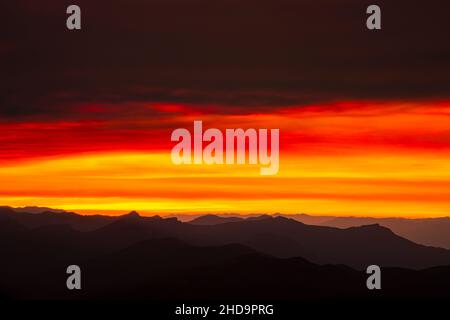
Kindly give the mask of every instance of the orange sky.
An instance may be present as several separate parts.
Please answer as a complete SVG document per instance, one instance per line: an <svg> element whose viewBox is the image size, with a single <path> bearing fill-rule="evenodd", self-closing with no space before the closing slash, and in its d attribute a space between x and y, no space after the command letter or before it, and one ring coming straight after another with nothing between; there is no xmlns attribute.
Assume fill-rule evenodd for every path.
<svg viewBox="0 0 450 320"><path fill-rule="evenodd" d="M378 216L433 217L450 215L450 103L444 102L377 102L343 102L326 105L278 108L273 112L262 114L232 114L202 113L183 105L164 105L150 106L167 114L156 118L147 117L78 120L2 123L0 127L0 205L23 206L33 205L55 207L85 213L117 214L134 210L148 214L191 213L293 213ZM280 170L276 176L260 176L259 166L241 165L206 165L174 166L170 158L170 149L175 144L170 141L170 132L179 127L192 128L193 120L202 120L204 128L280 128ZM91 113L103 106L87 106Z"/></svg>

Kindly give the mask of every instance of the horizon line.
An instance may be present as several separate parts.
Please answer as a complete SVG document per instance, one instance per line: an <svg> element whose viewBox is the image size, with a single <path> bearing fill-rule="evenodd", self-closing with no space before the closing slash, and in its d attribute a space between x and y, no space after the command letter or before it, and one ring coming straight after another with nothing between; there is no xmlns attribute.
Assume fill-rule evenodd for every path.
<svg viewBox="0 0 450 320"><path fill-rule="evenodd" d="M73 213L82 216L93 216L97 215L102 216L116 217L126 215L133 212L137 213L142 217L152 217L159 216L162 218L178 217L182 216L197 217L209 215L220 216L252 217L268 215L269 216L301 216L299 215L314 217L352 218L365 219L403 219L412 220L435 219L450 219L450 215L429 216L419 215L402 216L398 215L385 215L381 216L364 214L358 215L354 215L350 214L346 215L336 214L318 214L301 212L297 213L267 212L242 213L236 212L159 212L135 209L127 210L91 210L87 209L69 210L48 206L20 206L16 207L7 205L0 205L0 208L5 207L15 210L24 210L21 212L26 212L25 209L50 209L39 213L56 211L60 211L68 213ZM55 213L62 213L60 212L52 212Z"/></svg>

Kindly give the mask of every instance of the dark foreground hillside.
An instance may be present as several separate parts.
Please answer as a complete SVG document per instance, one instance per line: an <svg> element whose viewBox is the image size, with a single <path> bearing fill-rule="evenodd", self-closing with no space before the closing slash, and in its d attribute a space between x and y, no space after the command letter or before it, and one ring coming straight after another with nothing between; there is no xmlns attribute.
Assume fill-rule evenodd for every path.
<svg viewBox="0 0 450 320"><path fill-rule="evenodd" d="M167 300L182 299L222 300L237 299L264 299L280 301L327 298L331 299L366 298L392 299L407 298L450 298L450 266L444 266L448 258L448 251L419 245L394 235L388 229L377 226L368 226L343 230L326 227L309 226L284 218L267 218L248 221L236 221L215 226L201 226L182 223L174 219L142 218L135 213L106 221L99 217L93 222L100 225L92 231L76 231L69 222L73 218L78 225L83 225L83 216L63 216L67 224L53 223L60 213L29 216L35 225L39 219L46 220L34 226L27 225L23 212L18 220L12 213L4 212L0 216L0 256L0 296L4 299L137 299ZM382 266L382 291L369 291L366 286L365 262L369 263L372 256L372 263ZM66 268L70 265L80 265L82 272L82 291L69 291L66 287ZM405 268L405 264L430 267L415 270Z"/></svg>

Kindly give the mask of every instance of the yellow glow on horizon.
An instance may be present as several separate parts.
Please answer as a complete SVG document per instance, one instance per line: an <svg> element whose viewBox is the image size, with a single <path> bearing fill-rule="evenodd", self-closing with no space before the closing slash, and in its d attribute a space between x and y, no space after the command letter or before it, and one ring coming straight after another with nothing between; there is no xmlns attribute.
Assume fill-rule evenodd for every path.
<svg viewBox="0 0 450 320"><path fill-rule="evenodd" d="M173 165L168 153L110 153L81 155L18 163L0 168L0 204L15 206L33 205L54 207L89 214L95 213L116 214L135 210L147 214L196 213L294 213L371 216L435 217L450 215L450 165L447 154L393 155L386 154L375 157L371 154L355 153L351 155L315 156L304 156L300 153L288 153L281 156L279 175L266 177L259 175L259 166L243 165Z"/></svg>
<svg viewBox="0 0 450 320"><path fill-rule="evenodd" d="M78 146L79 140L69 141L59 152L60 156L40 158L39 152L42 145L38 143L32 157L25 161L21 158L2 161L0 168L0 205L23 206L34 205L60 208L88 214L96 213L117 214L136 210L148 214L195 213L298 213L342 215L427 217L446 216L450 215L450 120L450 103L412 103L396 102L386 103L344 102L325 106L307 106L280 108L276 113L258 114L209 114L200 116L205 128L280 128L280 170L276 176L260 176L260 165L173 165L165 142L169 142L169 135L159 140L164 151L140 152L99 152L70 155L71 146ZM184 126L192 130L193 121L198 120L199 114L172 114L163 119L138 119L139 125L149 136L162 120L165 128ZM11 137L11 146L22 146L13 143L16 134L20 137L21 129L25 130L24 136L33 134L20 127ZM115 136L114 127L121 127L125 119L110 124L112 142ZM33 124L31 129L36 130L42 124ZM91 150L96 150L94 136ZM66 130L72 134L73 126ZM20 155L22 150L15 150Z"/></svg>

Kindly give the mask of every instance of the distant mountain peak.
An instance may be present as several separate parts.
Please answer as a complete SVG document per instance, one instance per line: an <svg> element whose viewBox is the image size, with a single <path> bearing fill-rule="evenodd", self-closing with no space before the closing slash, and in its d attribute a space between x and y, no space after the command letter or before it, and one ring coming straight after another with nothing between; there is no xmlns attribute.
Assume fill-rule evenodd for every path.
<svg viewBox="0 0 450 320"><path fill-rule="evenodd" d="M204 218L202 219L208 218L217 219L215 218L219 219L221 218L220 216L213 214L205 214L207 215L203 215L198 218Z"/></svg>
<svg viewBox="0 0 450 320"><path fill-rule="evenodd" d="M384 227L377 223L372 223L374 224L369 224L353 227L351 228L358 228L362 230L369 230L384 229L389 230L388 228Z"/></svg>
<svg viewBox="0 0 450 320"><path fill-rule="evenodd" d="M211 214L208 214L201 216L189 221L190 224L199 225L214 225L226 223L231 222L235 222L242 221L243 219L239 217L232 217L234 216L226 217L222 217L217 215Z"/></svg>
<svg viewBox="0 0 450 320"><path fill-rule="evenodd" d="M388 228L377 223L373 223L375 224L370 224L352 227L351 227L346 230L351 230L359 232L370 233L374 233L386 235L393 235L397 236L392 230Z"/></svg>
<svg viewBox="0 0 450 320"><path fill-rule="evenodd" d="M138 212L134 211L132 211L127 214L123 214L125 215L120 216L120 218L139 218L141 217Z"/></svg>
<svg viewBox="0 0 450 320"><path fill-rule="evenodd" d="M266 214L263 214L261 215L247 218L246 220L250 221L255 220L253 221L257 220L260 220L273 219L274 217L270 215Z"/></svg>

